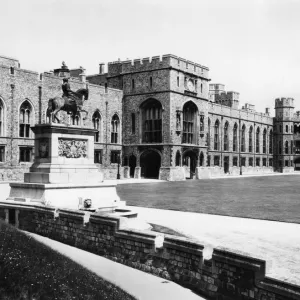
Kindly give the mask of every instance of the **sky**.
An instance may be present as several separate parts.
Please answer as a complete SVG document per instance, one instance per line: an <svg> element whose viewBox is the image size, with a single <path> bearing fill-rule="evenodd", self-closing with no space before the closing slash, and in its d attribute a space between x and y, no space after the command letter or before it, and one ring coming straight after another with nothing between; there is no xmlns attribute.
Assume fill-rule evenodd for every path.
<svg viewBox="0 0 300 300"><path fill-rule="evenodd" d="M0 0L1 5L0 16L0 55L18 58L22 68L40 72L52 70L61 66L63 60L69 68L85 67L87 75L98 73L100 61L105 63L117 60L133 59L166 54L173 54L209 67L211 83L223 83L227 91L236 91L240 93L240 107L245 103L255 104L256 110L262 112L269 106L274 115L274 99L280 97L294 97L296 109L300 109L300 90L298 74L300 70L300 0L135 0L12 0L8 1Z"/></svg>

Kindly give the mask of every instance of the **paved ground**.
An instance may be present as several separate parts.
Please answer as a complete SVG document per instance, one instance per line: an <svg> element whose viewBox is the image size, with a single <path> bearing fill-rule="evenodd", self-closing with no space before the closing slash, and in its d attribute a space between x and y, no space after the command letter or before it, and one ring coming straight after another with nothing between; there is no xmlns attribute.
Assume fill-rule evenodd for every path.
<svg viewBox="0 0 300 300"><path fill-rule="evenodd" d="M28 232L28 234L43 243L49 246L55 250L67 256L109 282L113 283L128 293L141 300L164 300L168 299L177 300L203 300L205 299L195 294L188 289L182 287L172 282L132 268L109 260L100 256L87 252L41 236Z"/></svg>
<svg viewBox="0 0 300 300"><path fill-rule="evenodd" d="M300 177L298 173L297 175L287 175L244 177L220 179L208 180L190 180L178 182L160 182L132 184L122 184L118 185L117 190L121 199L126 201L128 205L183 211L195 212L211 214L282 221L300 223Z"/></svg>
<svg viewBox="0 0 300 300"><path fill-rule="evenodd" d="M212 249L218 246L229 248L231 250L250 254L255 257L261 258L267 261L267 275L274 278L300 285L300 225L296 224L279 222L211 215L196 213L183 212L137 207L128 207L139 213L138 217L143 220L169 227L192 237L201 242L205 247L204 252L204 256L208 258L211 257Z"/></svg>

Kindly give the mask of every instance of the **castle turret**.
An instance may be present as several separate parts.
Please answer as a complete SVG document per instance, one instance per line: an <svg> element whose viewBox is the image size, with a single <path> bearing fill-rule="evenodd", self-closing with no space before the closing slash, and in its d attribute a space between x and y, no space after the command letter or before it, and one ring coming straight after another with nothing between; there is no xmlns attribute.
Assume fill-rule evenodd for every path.
<svg viewBox="0 0 300 300"><path fill-rule="evenodd" d="M278 171L284 172L288 172L293 171L293 156L294 152L293 135L293 126L294 104L294 98L277 98L275 101L275 107L274 130L274 152L276 164L275 167Z"/></svg>

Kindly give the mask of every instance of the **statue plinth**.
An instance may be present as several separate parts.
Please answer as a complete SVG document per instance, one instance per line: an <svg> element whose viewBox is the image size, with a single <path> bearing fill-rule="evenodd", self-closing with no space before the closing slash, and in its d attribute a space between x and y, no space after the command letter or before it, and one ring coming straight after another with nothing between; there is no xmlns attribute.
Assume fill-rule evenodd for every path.
<svg viewBox="0 0 300 300"><path fill-rule="evenodd" d="M118 206L120 199L116 192L116 184L105 184L103 181L103 173L94 163L94 136L97 131L94 129L83 128L57 124L41 124L31 127L35 134L35 157L29 173L24 173L24 183L10 183L11 191L8 200L32 202L39 202L43 204L59 207L76 209L83 204L84 199L91 199L93 208L107 210L112 210Z"/></svg>

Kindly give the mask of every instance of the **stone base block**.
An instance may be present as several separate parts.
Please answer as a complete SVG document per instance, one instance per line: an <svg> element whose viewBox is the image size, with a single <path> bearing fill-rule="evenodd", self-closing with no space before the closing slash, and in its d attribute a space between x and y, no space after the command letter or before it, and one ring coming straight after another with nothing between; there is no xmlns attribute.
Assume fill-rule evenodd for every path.
<svg viewBox="0 0 300 300"><path fill-rule="evenodd" d="M119 206L120 199L116 191L116 184L76 184L72 183L64 184L15 183L10 183L11 189L10 194L7 200L10 200L26 202L38 202L45 205L49 205L60 208L78 209L82 206L85 199L92 199L92 208L112 210Z"/></svg>
<svg viewBox="0 0 300 300"><path fill-rule="evenodd" d="M185 171L183 167L161 167L159 173L159 178L160 180L175 181L181 181L186 179L185 176Z"/></svg>

